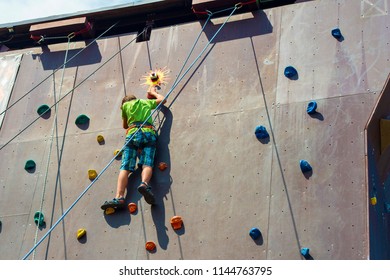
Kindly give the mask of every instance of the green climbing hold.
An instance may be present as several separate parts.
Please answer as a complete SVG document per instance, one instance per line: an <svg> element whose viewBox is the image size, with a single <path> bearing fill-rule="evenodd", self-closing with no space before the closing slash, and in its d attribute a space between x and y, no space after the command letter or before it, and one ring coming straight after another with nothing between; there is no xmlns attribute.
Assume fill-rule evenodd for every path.
<svg viewBox="0 0 390 280"><path fill-rule="evenodd" d="M78 125L86 124L90 119L87 115L81 114L83 115L79 115L76 119L75 123Z"/></svg>
<svg viewBox="0 0 390 280"><path fill-rule="evenodd" d="M25 164L25 168L24 166L25 170L26 170L28 171L34 169L36 167L36 163L32 160L27 160Z"/></svg>
<svg viewBox="0 0 390 280"><path fill-rule="evenodd" d="M37 211L34 215L34 221L36 225L41 227L42 226L43 226L45 222L44 221L44 217L43 213L42 213L39 211Z"/></svg>
<svg viewBox="0 0 390 280"><path fill-rule="evenodd" d="M39 106L37 110L37 112L40 116L50 112L51 109L50 108L47 104L42 104L44 105Z"/></svg>

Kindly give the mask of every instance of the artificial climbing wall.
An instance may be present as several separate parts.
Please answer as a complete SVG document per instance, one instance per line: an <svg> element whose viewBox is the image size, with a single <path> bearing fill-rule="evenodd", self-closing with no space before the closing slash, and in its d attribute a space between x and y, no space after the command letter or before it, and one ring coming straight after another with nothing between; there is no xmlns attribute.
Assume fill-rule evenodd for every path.
<svg viewBox="0 0 390 280"><path fill-rule="evenodd" d="M71 43L24 50L10 99L11 105L32 89L37 87L6 112L0 133L1 155L0 183L1 259L22 259L38 241L39 245L27 259L303 259L301 248L310 248L310 254L305 258L322 259L370 259L369 200L366 176L364 128L389 72L389 0L377 1L333 0L319 0L233 16L204 53L172 92L165 107L154 118L160 135L156 163L166 162L169 168L164 171L155 168L152 184L158 203L152 207L145 203L136 190L140 180L138 171L131 175L126 200L137 203L138 211L133 214L125 211L105 216L99 207L103 202L114 197L120 160L114 158L114 151L123 147L125 131L121 128L120 101L127 92L143 98L146 90L142 77L152 69L169 67L171 81L160 89L163 95L169 92L205 20L153 30L149 42L130 43L137 35L130 34L98 40L69 62L63 72L61 66L67 53L69 58L85 47L85 43ZM223 23L226 18L215 18L205 28L187 66L193 61ZM255 128L261 125L267 129L270 138L259 141L254 134ZM176 215L183 217L184 225L179 231L171 228L170 219ZM53 105L58 102L45 117L38 117L36 109L43 104ZM310 100L318 102L317 112L311 116L305 111ZM302 173L298 162L303 159L312 165L312 172ZM293 66L299 74L291 80L283 73L287 66ZM45 223L39 227L34 223L34 213L43 212ZM104 173L91 185L88 169ZM77 126L74 120L82 114L88 115L90 122ZM145 250L146 241L154 241L158 247L152 253ZM249 234L250 228L258 228L262 235L254 241ZM28 172L24 168L26 160L34 160L37 166ZM330 31L338 27L341 31L343 39L333 38ZM82 228L86 229L87 235L78 240L75 233ZM96 139L98 135L104 136L105 142L100 145Z"/></svg>

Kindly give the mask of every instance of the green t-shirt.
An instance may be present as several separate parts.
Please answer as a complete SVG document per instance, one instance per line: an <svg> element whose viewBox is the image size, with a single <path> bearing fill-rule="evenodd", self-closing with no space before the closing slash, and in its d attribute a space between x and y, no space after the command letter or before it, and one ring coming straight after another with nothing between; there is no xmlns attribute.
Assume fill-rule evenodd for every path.
<svg viewBox="0 0 390 280"><path fill-rule="evenodd" d="M139 122L144 123L148 118L148 121L143 125L151 125L153 122L151 115L152 110L156 108L157 104L156 100L152 99L145 100L143 99L138 99L126 102L122 105L122 118L127 119L128 126L135 122ZM141 130L144 132L154 132L154 130L150 128L142 128ZM128 131L128 135L129 134L136 132L138 128L133 128Z"/></svg>

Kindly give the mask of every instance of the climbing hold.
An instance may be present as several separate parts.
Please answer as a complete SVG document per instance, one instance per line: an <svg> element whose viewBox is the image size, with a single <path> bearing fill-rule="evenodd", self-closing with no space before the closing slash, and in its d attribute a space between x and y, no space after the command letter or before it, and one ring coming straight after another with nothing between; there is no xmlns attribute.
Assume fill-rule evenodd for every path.
<svg viewBox="0 0 390 280"><path fill-rule="evenodd" d="M370 200L371 205L373 205L373 206L377 204L377 199L374 195L374 197L371 197Z"/></svg>
<svg viewBox="0 0 390 280"><path fill-rule="evenodd" d="M37 112L40 116L45 115L45 114L50 112L51 109L50 108L47 104L42 104L44 105L39 106L37 110Z"/></svg>
<svg viewBox="0 0 390 280"><path fill-rule="evenodd" d="M307 107L307 112L308 114L312 114L316 113L317 105L316 101L310 101Z"/></svg>
<svg viewBox="0 0 390 280"><path fill-rule="evenodd" d="M36 163L32 160L27 160L25 164L25 170L29 171L33 170L36 166Z"/></svg>
<svg viewBox="0 0 390 280"><path fill-rule="evenodd" d="M77 233L77 239L80 239L86 235L86 230L83 228L82 228L78 230Z"/></svg>
<svg viewBox="0 0 390 280"><path fill-rule="evenodd" d="M145 79L145 83L142 84L150 87L153 86L160 86L166 84L169 77L169 74L170 70L165 67L164 68L153 70L150 71L147 75L143 76L144 81Z"/></svg>
<svg viewBox="0 0 390 280"><path fill-rule="evenodd" d="M296 69L292 66L287 66L284 71L284 75L288 78L291 78L289 79L296 77L297 75L298 74Z"/></svg>
<svg viewBox="0 0 390 280"><path fill-rule="evenodd" d="M117 157L118 157L122 156L123 152L123 150L117 149L114 151L114 155Z"/></svg>
<svg viewBox="0 0 390 280"><path fill-rule="evenodd" d="M261 140L259 139L264 139L269 138L269 135L265 127L263 126L257 126L255 130L255 134L257 138L257 139Z"/></svg>
<svg viewBox="0 0 390 280"><path fill-rule="evenodd" d="M90 170L92 169L88 170L88 176L90 180L94 180L97 176L97 174L96 170Z"/></svg>
<svg viewBox="0 0 390 280"><path fill-rule="evenodd" d="M104 213L107 215L111 215L111 214L115 213L115 209L113 208L107 208Z"/></svg>
<svg viewBox="0 0 390 280"><path fill-rule="evenodd" d="M167 163L163 162L160 162L158 166L158 169L159 167L160 171L165 171L163 170L167 169L168 166Z"/></svg>
<svg viewBox="0 0 390 280"><path fill-rule="evenodd" d="M175 216L171 218L170 222L174 230L176 230L181 229L183 224L182 217L180 216Z"/></svg>
<svg viewBox="0 0 390 280"><path fill-rule="evenodd" d="M303 173L307 172L312 171L312 168L309 163L305 160L300 160L300 167Z"/></svg>
<svg viewBox="0 0 390 280"><path fill-rule="evenodd" d="M133 203L129 203L128 206L129 212L132 213L136 212L137 210L137 204Z"/></svg>
<svg viewBox="0 0 390 280"><path fill-rule="evenodd" d="M159 79L159 77L157 73L156 72L152 72L151 74L150 72L150 78L153 83L157 83Z"/></svg>
<svg viewBox="0 0 390 280"><path fill-rule="evenodd" d="M338 40L343 38L343 37L339 28L336 28L332 30L331 33L334 38L338 39Z"/></svg>
<svg viewBox="0 0 390 280"><path fill-rule="evenodd" d="M155 250L156 248L156 246L154 242L152 241L148 241L145 246L146 250L151 251Z"/></svg>
<svg viewBox="0 0 390 280"><path fill-rule="evenodd" d="M99 144L103 144L105 140L103 136L102 135L98 135L97 137L97 141Z"/></svg>
<svg viewBox="0 0 390 280"><path fill-rule="evenodd" d="M80 125L85 124L88 122L89 122L90 118L86 115L82 114L83 115L80 115L76 118L75 123L76 125Z"/></svg>
<svg viewBox="0 0 390 280"><path fill-rule="evenodd" d="M34 215L34 221L36 225L41 227L42 226L44 225L44 217L43 213L42 213L39 211L37 211Z"/></svg>
<svg viewBox="0 0 390 280"><path fill-rule="evenodd" d="M309 257L310 254L309 253L310 249L308 248L301 248L301 255L305 257L305 258Z"/></svg>
<svg viewBox="0 0 390 280"><path fill-rule="evenodd" d="M249 231L249 235L250 235L252 239L256 240L257 239L261 236L261 233L259 229L257 228L253 228Z"/></svg>

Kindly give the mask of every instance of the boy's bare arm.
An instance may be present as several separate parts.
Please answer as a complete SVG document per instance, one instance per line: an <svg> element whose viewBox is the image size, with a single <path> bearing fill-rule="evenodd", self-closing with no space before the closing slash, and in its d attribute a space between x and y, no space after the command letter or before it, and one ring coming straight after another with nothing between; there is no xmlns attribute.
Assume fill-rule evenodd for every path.
<svg viewBox="0 0 390 280"><path fill-rule="evenodd" d="M128 129L128 125L127 120L128 119L122 118L123 122L123 127L124 129Z"/></svg>
<svg viewBox="0 0 390 280"><path fill-rule="evenodd" d="M162 101L164 105L166 102L166 100L164 100L164 96L158 93L156 89L156 87L151 87L147 93L147 94L153 96L154 98L152 99L156 99L157 104L160 104Z"/></svg>

